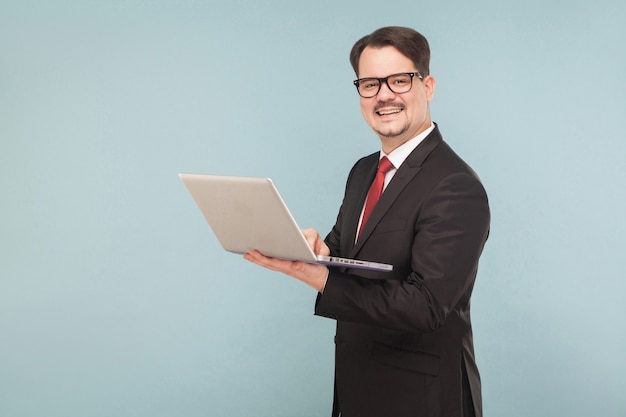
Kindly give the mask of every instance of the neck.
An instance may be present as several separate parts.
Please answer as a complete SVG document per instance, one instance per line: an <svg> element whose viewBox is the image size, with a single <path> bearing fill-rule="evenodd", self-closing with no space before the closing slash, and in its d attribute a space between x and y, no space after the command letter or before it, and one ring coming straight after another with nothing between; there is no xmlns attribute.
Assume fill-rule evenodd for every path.
<svg viewBox="0 0 626 417"><path fill-rule="evenodd" d="M379 134L379 138L381 142L381 147L384 153L388 155L396 149L412 139L416 137L425 131L431 126L430 118L415 132L409 133L405 132L404 134L393 136L384 136Z"/></svg>

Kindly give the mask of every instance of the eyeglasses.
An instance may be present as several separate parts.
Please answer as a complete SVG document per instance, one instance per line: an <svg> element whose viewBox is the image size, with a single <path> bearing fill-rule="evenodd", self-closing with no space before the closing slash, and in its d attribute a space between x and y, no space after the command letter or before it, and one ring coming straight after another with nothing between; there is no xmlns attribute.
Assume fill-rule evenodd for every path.
<svg viewBox="0 0 626 417"><path fill-rule="evenodd" d="M419 79L423 79L426 75L425 73L415 72L409 72L403 73L394 74L384 78L364 78L358 79L353 82L360 96L364 98L370 98L375 96L379 93L382 83L386 83L387 87L394 93L399 94L405 93L411 90L413 78L417 76Z"/></svg>

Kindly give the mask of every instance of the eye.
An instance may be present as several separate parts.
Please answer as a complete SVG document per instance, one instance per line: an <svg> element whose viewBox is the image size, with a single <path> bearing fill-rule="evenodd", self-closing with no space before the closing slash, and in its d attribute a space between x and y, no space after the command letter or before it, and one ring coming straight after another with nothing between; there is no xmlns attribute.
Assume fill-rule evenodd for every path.
<svg viewBox="0 0 626 417"><path fill-rule="evenodd" d="M361 89L368 90L370 90L378 88L379 82L377 79L366 79L361 81L359 85Z"/></svg>
<svg viewBox="0 0 626 417"><path fill-rule="evenodd" d="M410 77L406 76L398 76L400 77L395 77L392 81L393 84L398 86L402 86L406 85L410 83Z"/></svg>

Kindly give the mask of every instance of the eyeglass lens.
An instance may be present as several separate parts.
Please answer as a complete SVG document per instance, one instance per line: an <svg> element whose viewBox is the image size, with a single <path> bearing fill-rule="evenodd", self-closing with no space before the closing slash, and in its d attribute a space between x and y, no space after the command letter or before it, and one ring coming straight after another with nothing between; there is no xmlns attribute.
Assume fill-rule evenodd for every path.
<svg viewBox="0 0 626 417"><path fill-rule="evenodd" d="M390 90L395 93L406 93L412 88L412 74L404 73L389 76L389 77L381 79L373 78L359 80L358 85L358 91L360 95L366 98L372 97L378 94L381 86L381 80L386 82L387 85Z"/></svg>

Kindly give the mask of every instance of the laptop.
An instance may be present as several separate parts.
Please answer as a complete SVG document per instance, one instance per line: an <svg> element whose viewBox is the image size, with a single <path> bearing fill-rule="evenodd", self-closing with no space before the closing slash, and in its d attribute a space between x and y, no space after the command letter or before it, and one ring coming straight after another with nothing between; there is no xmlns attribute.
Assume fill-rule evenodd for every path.
<svg viewBox="0 0 626 417"><path fill-rule="evenodd" d="M317 255L313 252L271 179L262 178L179 173L179 176L196 203L221 245L226 251L241 254L256 250L268 257L334 266L367 269L381 271L393 271L392 265L368 261Z"/></svg>

